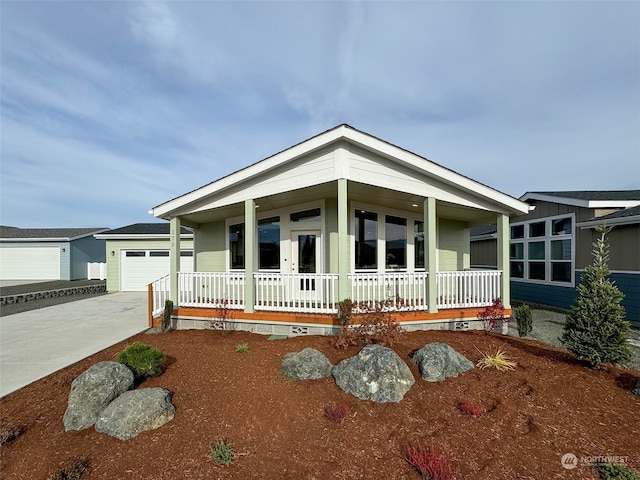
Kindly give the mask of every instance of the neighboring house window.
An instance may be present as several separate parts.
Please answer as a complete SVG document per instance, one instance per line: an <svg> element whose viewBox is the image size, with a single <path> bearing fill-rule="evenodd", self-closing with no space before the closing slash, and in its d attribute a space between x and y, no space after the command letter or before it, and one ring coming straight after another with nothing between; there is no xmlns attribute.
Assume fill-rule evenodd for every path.
<svg viewBox="0 0 640 480"><path fill-rule="evenodd" d="M563 217L540 219L511 226L510 253L510 269L511 277L515 279L567 284L572 285L572 277L574 256L573 249L573 217Z"/></svg>
<svg viewBox="0 0 640 480"><path fill-rule="evenodd" d="M377 214L372 212L368 212L361 210L356 210L355 215L355 269L377 269Z"/></svg>
<svg viewBox="0 0 640 480"><path fill-rule="evenodd" d="M277 216L264 219L258 221L259 264L259 269L270 270L280 270L280 218Z"/></svg>
<svg viewBox="0 0 640 480"><path fill-rule="evenodd" d="M245 269L245 223L239 223L241 224L229 225L229 239L230 265L231 269Z"/></svg>
<svg viewBox="0 0 640 480"><path fill-rule="evenodd" d="M398 269L407 267L406 255L407 247L407 220L404 218L386 215L385 220L385 256L386 260L385 269Z"/></svg>
<svg viewBox="0 0 640 480"><path fill-rule="evenodd" d="M424 222L418 221L414 221L414 246L415 268L425 268L425 253L424 230Z"/></svg>

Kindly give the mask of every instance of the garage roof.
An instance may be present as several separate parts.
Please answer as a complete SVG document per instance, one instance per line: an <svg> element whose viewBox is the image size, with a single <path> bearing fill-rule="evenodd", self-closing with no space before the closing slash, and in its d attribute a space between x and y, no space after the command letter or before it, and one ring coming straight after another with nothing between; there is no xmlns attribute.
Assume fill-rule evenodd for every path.
<svg viewBox="0 0 640 480"><path fill-rule="evenodd" d="M170 234L170 223L157 223L137 223L115 229L95 235L98 239L110 239L155 238L168 238ZM185 227L181 227L181 237L188 238L193 237L193 231Z"/></svg>
<svg viewBox="0 0 640 480"><path fill-rule="evenodd" d="M21 228L9 226L0 226L0 241L27 241L31 242L40 241L71 241L101 233L110 230L105 227L81 228Z"/></svg>

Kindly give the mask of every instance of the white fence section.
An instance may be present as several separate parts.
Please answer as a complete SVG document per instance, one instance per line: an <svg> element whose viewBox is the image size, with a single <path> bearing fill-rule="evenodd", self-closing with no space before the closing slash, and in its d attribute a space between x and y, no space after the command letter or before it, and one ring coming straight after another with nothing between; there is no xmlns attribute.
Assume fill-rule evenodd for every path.
<svg viewBox="0 0 640 480"><path fill-rule="evenodd" d="M156 280L150 284L152 299L152 316L155 317L164 311L165 303L169 298L170 292L170 277L167 275Z"/></svg>
<svg viewBox="0 0 640 480"><path fill-rule="evenodd" d="M339 300L337 296L338 274L314 274L276 273L272 274L266 273L255 273L256 293L255 310L262 310L311 313L336 313Z"/></svg>
<svg viewBox="0 0 640 480"><path fill-rule="evenodd" d="M87 280L106 280L106 263L94 262L87 262Z"/></svg>
<svg viewBox="0 0 640 480"><path fill-rule="evenodd" d="M223 306L230 309L244 309L245 272L180 272L178 276L179 288L179 306L192 307L217 308Z"/></svg>
<svg viewBox="0 0 640 480"><path fill-rule="evenodd" d="M427 283L428 272L417 272L413 273L403 272L396 272L392 273L360 273L349 275L349 279L351 283L351 300L357 304L381 301L389 301L388 308L392 310L426 310L428 306Z"/></svg>
<svg viewBox="0 0 640 480"><path fill-rule="evenodd" d="M502 272L494 270L484 270L480 271L461 271L437 272L437 309L458 308L483 307L491 304L495 298L501 297L501 280Z"/></svg>

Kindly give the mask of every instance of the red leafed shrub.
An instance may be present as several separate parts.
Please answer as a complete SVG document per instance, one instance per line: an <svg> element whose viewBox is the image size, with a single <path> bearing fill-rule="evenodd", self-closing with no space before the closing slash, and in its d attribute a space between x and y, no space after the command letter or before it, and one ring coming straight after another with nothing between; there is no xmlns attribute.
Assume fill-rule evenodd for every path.
<svg viewBox="0 0 640 480"><path fill-rule="evenodd" d="M329 405L325 407L325 417L329 420L334 422L339 423L345 420L348 414L349 410L347 404L337 404L335 405Z"/></svg>
<svg viewBox="0 0 640 480"><path fill-rule="evenodd" d="M478 417L482 415L483 411L482 407L478 405L468 401L460 401L458 404L458 408L464 413L474 417Z"/></svg>
<svg viewBox="0 0 640 480"><path fill-rule="evenodd" d="M437 451L433 447L427 448L421 444L408 447L406 457L408 463L414 467L420 474L424 480L455 480L455 476L450 462L446 455Z"/></svg>
<svg viewBox="0 0 640 480"><path fill-rule="evenodd" d="M482 311L477 314L477 318L483 322L483 327L486 332L500 331L504 323L509 321L510 319L504 315L505 309L502 301L499 297L493 300L492 305L485 307Z"/></svg>

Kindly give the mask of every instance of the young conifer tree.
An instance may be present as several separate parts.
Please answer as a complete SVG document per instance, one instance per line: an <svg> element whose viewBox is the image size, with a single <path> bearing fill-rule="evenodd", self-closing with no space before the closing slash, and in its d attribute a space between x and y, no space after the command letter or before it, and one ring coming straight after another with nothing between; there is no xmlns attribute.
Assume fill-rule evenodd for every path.
<svg viewBox="0 0 640 480"><path fill-rule="evenodd" d="M606 236L612 228L604 226L595 227L600 236L593 245L593 263L586 268L577 289L578 294L566 318L563 334L560 339L565 346L580 359L586 359L593 368L599 368L602 363L623 364L630 360L631 352L628 342L630 323L625 319L626 313L621 303L624 295L608 277L609 246L606 242Z"/></svg>

